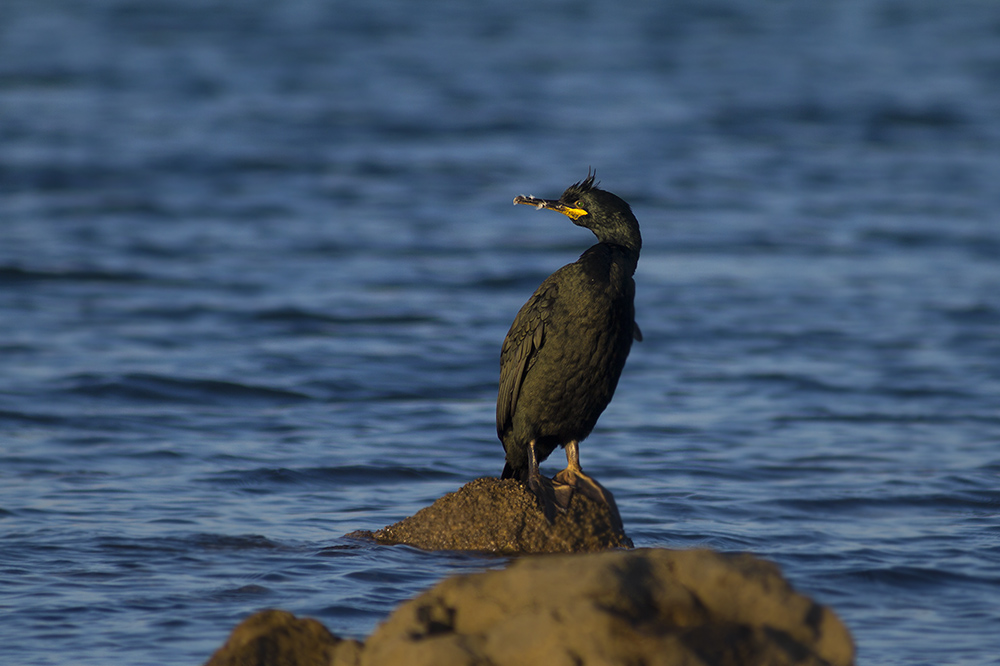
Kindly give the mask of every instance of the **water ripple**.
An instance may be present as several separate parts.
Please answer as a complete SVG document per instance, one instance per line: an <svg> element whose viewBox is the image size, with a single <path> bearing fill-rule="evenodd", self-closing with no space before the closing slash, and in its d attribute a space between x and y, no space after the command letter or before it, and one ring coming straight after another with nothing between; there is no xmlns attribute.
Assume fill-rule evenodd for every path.
<svg viewBox="0 0 1000 666"><path fill-rule="evenodd" d="M116 376L89 374L77 374L66 379L62 391L66 394L105 399L109 398L130 401L145 401L157 403L188 403L207 404L285 403L311 399L307 395L299 392L218 380L182 378L139 373Z"/></svg>

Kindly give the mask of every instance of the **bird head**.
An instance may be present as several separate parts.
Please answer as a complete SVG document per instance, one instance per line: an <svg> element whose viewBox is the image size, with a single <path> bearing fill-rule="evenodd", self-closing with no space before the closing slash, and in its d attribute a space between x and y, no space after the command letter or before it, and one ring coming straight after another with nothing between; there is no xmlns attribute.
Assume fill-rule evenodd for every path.
<svg viewBox="0 0 1000 666"><path fill-rule="evenodd" d="M568 187L559 199L543 199L532 196L519 195L513 199L514 204L531 205L539 209L547 209L559 212L570 218L576 225L590 229L601 242L615 243L637 251L641 248L641 239L638 223L628 203L612 193L598 188L595 182L596 173L588 173L588 177L584 180Z"/></svg>

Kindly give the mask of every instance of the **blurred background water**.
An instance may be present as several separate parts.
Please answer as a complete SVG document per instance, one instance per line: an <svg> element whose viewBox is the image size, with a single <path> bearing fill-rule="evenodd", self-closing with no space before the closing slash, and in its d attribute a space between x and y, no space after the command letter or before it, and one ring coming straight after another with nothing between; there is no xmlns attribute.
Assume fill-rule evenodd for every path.
<svg viewBox="0 0 1000 666"><path fill-rule="evenodd" d="M852 628L863 664L984 664L1000 655L1000 187L1000 6L996 2L675 0L670 2L309 0L4 0L0 5L0 610L0 661L4 664L199 664L252 611L271 606L318 618L337 634L362 638L401 601L452 573L504 565L491 557L368 546L341 535L393 523L475 477L499 474L504 459L492 425L500 343L517 309L547 274L576 258L593 238L559 216L510 206L514 194L556 195L594 166L604 186L631 202L644 231L636 310L646 340L635 346L614 401L581 451L585 467L613 491L635 545L751 552L778 562L795 587L832 606Z"/></svg>

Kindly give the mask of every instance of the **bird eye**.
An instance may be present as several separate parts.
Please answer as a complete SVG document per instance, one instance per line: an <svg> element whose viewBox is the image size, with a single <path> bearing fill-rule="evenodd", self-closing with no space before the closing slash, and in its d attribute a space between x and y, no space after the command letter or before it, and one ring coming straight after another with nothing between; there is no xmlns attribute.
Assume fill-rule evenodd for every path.
<svg viewBox="0 0 1000 666"><path fill-rule="evenodd" d="M581 200L577 200L574 205L579 208L583 208L584 206L584 202Z"/></svg>

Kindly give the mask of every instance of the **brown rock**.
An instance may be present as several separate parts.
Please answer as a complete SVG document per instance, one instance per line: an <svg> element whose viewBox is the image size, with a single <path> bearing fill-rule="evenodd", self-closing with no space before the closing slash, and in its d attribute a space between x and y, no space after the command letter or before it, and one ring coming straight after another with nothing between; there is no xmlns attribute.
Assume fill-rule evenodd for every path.
<svg viewBox="0 0 1000 666"><path fill-rule="evenodd" d="M641 664L651 666L848 666L854 662L854 648L849 632L832 611L793 591L775 565L748 555L723 555L708 551L678 551L645 549L581 555L538 556L519 559L505 570L452 577L397 608L364 644L335 637L314 620L298 619L283 611L263 611L243 622L206 666L559 666Z"/></svg>
<svg viewBox="0 0 1000 666"><path fill-rule="evenodd" d="M340 639L332 634L319 622L313 619L299 619L290 613L279 610L265 610L252 615L237 626L223 646L215 652L205 666L358 666L362 645L356 641Z"/></svg>
<svg viewBox="0 0 1000 666"><path fill-rule="evenodd" d="M566 513L558 515L553 523L548 522L534 497L522 483L511 479L481 478L467 484L457 491L446 495L413 516L375 532L355 532L347 536L373 538L380 543L409 545L428 550L472 550L506 554L594 552L614 548L631 548L632 544L607 507L580 493L575 493Z"/></svg>
<svg viewBox="0 0 1000 666"><path fill-rule="evenodd" d="M749 666L762 665L847 666L853 663L854 647L848 631L832 611L793 591L774 565L747 555L722 555L707 551L652 550L528 558L516 561L506 570L453 577L401 606L369 637L362 655L361 666L469 666L488 663L492 666L642 664L650 666Z"/></svg>

